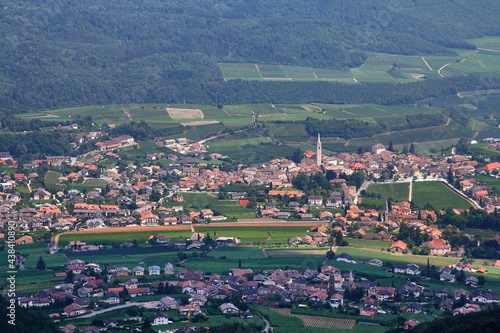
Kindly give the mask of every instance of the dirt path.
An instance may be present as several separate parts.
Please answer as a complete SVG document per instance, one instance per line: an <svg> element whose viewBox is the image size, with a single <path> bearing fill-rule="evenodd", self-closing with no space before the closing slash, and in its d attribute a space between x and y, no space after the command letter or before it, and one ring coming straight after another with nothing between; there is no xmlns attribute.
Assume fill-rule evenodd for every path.
<svg viewBox="0 0 500 333"><path fill-rule="evenodd" d="M123 110L125 114L130 121L133 121L133 119L130 113L127 109L123 108Z"/></svg>
<svg viewBox="0 0 500 333"><path fill-rule="evenodd" d="M428 68L429 70L433 71L432 67L430 66L423 56L421 56L421 58L424 62Z"/></svg>
<svg viewBox="0 0 500 333"><path fill-rule="evenodd" d="M442 66L442 67L438 69L438 74L442 77L444 77L444 75L442 75L441 71L449 65L451 64L449 63L446 64Z"/></svg>

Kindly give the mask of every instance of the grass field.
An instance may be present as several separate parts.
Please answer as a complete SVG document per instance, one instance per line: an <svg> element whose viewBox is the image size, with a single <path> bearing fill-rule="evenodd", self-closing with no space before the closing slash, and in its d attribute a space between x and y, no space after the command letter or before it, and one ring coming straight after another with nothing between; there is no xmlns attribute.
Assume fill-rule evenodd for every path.
<svg viewBox="0 0 500 333"><path fill-rule="evenodd" d="M409 183L398 183L376 184L372 184L368 186L366 190L368 194L377 195L381 195L382 199L387 199L391 197L395 200L400 201L407 201L409 197Z"/></svg>
<svg viewBox="0 0 500 333"><path fill-rule="evenodd" d="M58 184L58 178L62 176L62 173L49 170L46 174L44 178L44 183L47 185L54 185Z"/></svg>
<svg viewBox="0 0 500 333"><path fill-rule="evenodd" d="M210 255L217 258L221 257L225 257L229 259L262 259L267 257L263 254L263 250L257 247L243 246L239 246L237 247L226 247L216 249L210 252Z"/></svg>
<svg viewBox="0 0 500 333"><path fill-rule="evenodd" d="M450 189L444 184L440 182L413 182L413 200L420 208L427 204L431 204L436 209L461 208L467 209L472 206L463 198Z"/></svg>
<svg viewBox="0 0 500 333"><path fill-rule="evenodd" d="M271 139L267 137L254 137L256 138L239 139L235 139L224 141L209 142L209 152L217 152L231 157L232 160L249 165L260 164L275 158L282 158L287 156L291 156L295 152L296 148L283 144L272 143Z"/></svg>
<svg viewBox="0 0 500 333"><path fill-rule="evenodd" d="M115 244L117 245L124 242L130 242L137 241L138 246L146 246L146 242L151 235L160 236L166 236L173 240L181 240L189 238L192 233L189 229L185 230L155 231L116 232L104 233L84 233L62 234L59 238L59 247L62 248L67 245L70 240L77 240L84 241L90 244L109 244L107 245Z"/></svg>
<svg viewBox="0 0 500 333"><path fill-rule="evenodd" d="M431 204L434 209L463 208L470 208L471 206L469 202L459 195L450 189L444 184L440 182L413 182L413 192L412 201L419 207L423 207L427 204ZM372 184L367 187L367 192L375 195L380 194L383 199L391 197L397 201L407 201L409 194L409 183L391 183L387 184ZM366 198L368 204L372 198ZM380 205L382 202L377 201Z"/></svg>
<svg viewBox="0 0 500 333"><path fill-rule="evenodd" d="M246 205L237 204L239 202L232 200L219 200L214 196L210 194L206 193L186 193L183 195L184 199L183 206L186 208L198 209L202 209L208 206L213 210L216 211L234 221L239 218L255 218L255 210L253 209L246 208ZM179 204L171 202L166 205L171 206L175 206Z"/></svg>

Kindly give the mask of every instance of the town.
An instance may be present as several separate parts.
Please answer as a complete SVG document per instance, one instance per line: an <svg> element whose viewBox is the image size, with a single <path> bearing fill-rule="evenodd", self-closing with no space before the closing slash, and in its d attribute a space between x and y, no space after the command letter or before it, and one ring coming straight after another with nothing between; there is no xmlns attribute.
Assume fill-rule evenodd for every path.
<svg viewBox="0 0 500 333"><path fill-rule="evenodd" d="M279 157L259 166L239 165L232 170L209 162L228 159L219 153L208 153L204 144L183 139L158 141L158 146L168 147L173 153L146 154L147 164L120 164L120 152L134 150L141 144L126 135L99 142L103 132L82 133L76 146L90 139L96 150L78 157L50 156L19 165L7 152L0 153L0 163L14 171L3 175L0 211L0 223L4 228L13 221L16 225L19 269L50 270L57 281L51 288L16 295L18 306L54 309L49 315L56 321L64 321L62 332L72 332L77 328L70 319L78 321L125 307L129 308L130 319L107 318L78 329L82 332L94 332L111 327L160 327L173 332L188 332L192 324L207 322L212 313L250 320L263 330L261 317L276 324L263 307L282 308L288 315L309 316L311 312L337 309L346 315L332 325L358 326L355 316L395 318L398 313L466 313L479 311L489 304L499 304L500 296L485 284L485 274L500 269L500 260L488 266L474 264L474 255L500 246L500 235L493 235L485 248L474 235L463 233L456 226L437 223L474 210L483 214L495 214L500 204L491 189L476 182L472 175L495 175L500 168L497 162L481 165L469 156L456 154L439 159L392 151L379 143L363 154L343 153L333 156L323 155L321 139L318 133L316 151L306 151L295 161ZM268 230L281 224L302 226L303 232L297 232L274 246L301 250L309 247L322 249L323 257L316 267L261 269L245 268L240 258L237 267L230 267L217 273L185 268L182 264L190 255L205 257L223 249L243 249L252 245L242 236L215 235L217 227L248 226L256 222ZM465 202L469 209L434 209L431 202L416 208L410 198L383 198L385 209L369 207L363 204L372 186L406 184L411 194L414 184L444 184L451 193ZM143 246L144 238L130 242L109 242L102 233L99 240L86 241L83 233L101 230L144 232L150 235ZM129 268L117 262L100 263L106 254L140 254L145 258ZM360 245L383 244L384 255L368 252L369 258L349 254L349 242ZM426 256L454 258L455 264L431 266ZM23 255L23 245L46 243L39 254ZM398 316L399 327L410 328L418 324L418 319ZM171 261L147 266L145 260L159 262L160 257L149 257L147 253L170 255ZM388 255L404 255L407 263L383 262ZM48 265L44 262L61 255L64 265ZM358 269L367 265L379 271L379 277ZM169 227L189 237L169 237ZM140 317L131 309L138 305L148 313ZM213 234L193 231L205 226L214 228ZM50 237L40 241L35 234L44 232ZM383 328L386 324L383 319L372 323ZM164 167L154 162L169 160ZM267 231L268 241L276 234ZM265 246L258 251L271 253Z"/></svg>

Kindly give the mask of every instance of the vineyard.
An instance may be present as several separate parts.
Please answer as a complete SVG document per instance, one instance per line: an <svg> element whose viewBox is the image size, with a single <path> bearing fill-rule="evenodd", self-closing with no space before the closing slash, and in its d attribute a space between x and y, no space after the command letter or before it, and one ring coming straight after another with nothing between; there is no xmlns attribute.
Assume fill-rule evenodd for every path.
<svg viewBox="0 0 500 333"><path fill-rule="evenodd" d="M322 317L318 316L300 315L292 314L290 309L285 308L281 309L282 308L272 310L275 311L286 317L292 316L297 318L301 320L306 327L330 328L335 329L352 329L356 322L352 319L345 319Z"/></svg>
<svg viewBox="0 0 500 333"><path fill-rule="evenodd" d="M295 316L282 314L278 311L281 309L277 309L271 310L270 308L259 306L255 308L269 320L272 326L281 327L304 327L304 324L302 320Z"/></svg>

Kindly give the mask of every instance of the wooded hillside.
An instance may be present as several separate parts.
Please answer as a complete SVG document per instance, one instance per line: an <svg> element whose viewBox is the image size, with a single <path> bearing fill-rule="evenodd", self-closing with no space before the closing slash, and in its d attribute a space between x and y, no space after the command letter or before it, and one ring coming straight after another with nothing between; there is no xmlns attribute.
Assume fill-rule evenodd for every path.
<svg viewBox="0 0 500 333"><path fill-rule="evenodd" d="M453 48L475 48L464 39L488 35L500 35L498 20L500 2L493 0L483 0L480 5L472 0L420 1L400 0L349 1L339 0L256 0L252 1L236 0L201 1L187 0L146 0L142 1L120 0L78 2L66 0L5 0L0 15L0 111L9 113L77 105L140 102L182 102L211 103L219 101L209 88L215 86L221 89L221 98L231 103L234 98L228 98L217 62L271 63L343 69L362 65L366 58L365 51L371 51L409 55L428 54L454 54ZM302 89L310 89L306 83Z"/></svg>

